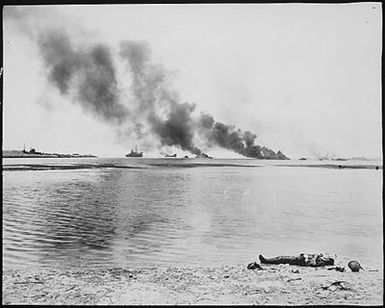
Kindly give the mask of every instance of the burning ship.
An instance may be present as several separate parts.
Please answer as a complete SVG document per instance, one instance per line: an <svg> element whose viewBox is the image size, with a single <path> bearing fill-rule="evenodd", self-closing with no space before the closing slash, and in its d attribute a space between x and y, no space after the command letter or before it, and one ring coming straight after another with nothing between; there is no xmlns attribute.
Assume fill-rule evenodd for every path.
<svg viewBox="0 0 385 308"><path fill-rule="evenodd" d="M256 159L290 159L281 152L276 153L268 148L255 143L257 135L249 131L243 131L233 125L229 125L216 121L210 114L202 112L199 118L194 112L196 107L195 103L183 102L179 101L177 93L169 82L164 82L168 77L168 70L151 59L151 49L146 43L134 41L122 41L118 51L113 50L111 46L96 42L92 45L77 46L65 32L57 33L55 29L46 28L43 36L36 41L42 58L47 81L63 95L77 103L86 111L96 116L107 124L132 122L137 138L142 138L142 120L152 137L151 141L156 137L156 142L163 146L173 146L197 156L196 158L211 158L204 154L194 145L195 135L203 147L215 146L232 151L243 156ZM128 71L132 81L128 88L132 89L132 100L138 102L141 108L138 112L126 106L120 98L121 93L127 94L119 89L120 85L125 79L119 80L120 71L114 64L114 53L118 53L128 66ZM143 153L132 150L124 156L132 158L143 158ZM118 132L124 127L116 127ZM94 74L102 70L103 74ZM45 50L49 47L49 53Z"/></svg>
<svg viewBox="0 0 385 308"><path fill-rule="evenodd" d="M131 148L131 152L125 155L127 157L143 157L143 152L137 152L137 147L135 147L135 151L134 152Z"/></svg>

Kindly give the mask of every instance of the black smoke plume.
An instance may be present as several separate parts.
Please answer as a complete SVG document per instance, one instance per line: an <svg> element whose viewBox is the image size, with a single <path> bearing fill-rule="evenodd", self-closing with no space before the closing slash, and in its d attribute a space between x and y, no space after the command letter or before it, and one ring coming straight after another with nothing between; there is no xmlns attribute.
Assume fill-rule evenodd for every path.
<svg viewBox="0 0 385 308"><path fill-rule="evenodd" d="M125 41L120 44L120 54L127 62L131 70L133 80L131 87L132 92L139 106L138 108L139 112L144 113L153 133L158 136L162 145L177 146L192 153L199 155L201 152L198 148L194 146L194 122L192 114L195 109L195 104L187 103L180 103L177 93L169 89L166 78L165 71L162 66L150 63L151 50L147 42Z"/></svg>
<svg viewBox="0 0 385 308"><path fill-rule="evenodd" d="M218 145L223 148L228 149L247 157L265 159L287 159L287 157L281 152L276 153L269 148L257 145L254 145L257 135L247 131L244 132L232 126L226 125L220 122L216 122L212 116L207 114L202 114L200 118L200 130L205 136L209 142Z"/></svg>
<svg viewBox="0 0 385 308"><path fill-rule="evenodd" d="M128 116L128 110L119 100L119 93L114 65L109 47L102 44L99 44L85 48L74 48L68 36L64 31L57 30L53 30L39 35L38 42L39 48L43 59L48 79L52 84L56 86L62 95L69 95L73 96L75 100L81 104L84 109L91 112L103 120L115 124L119 124L126 120Z"/></svg>
<svg viewBox="0 0 385 308"><path fill-rule="evenodd" d="M209 147L215 145L233 151L246 157L276 159L287 159L281 152L276 153L268 148L255 144L256 135L248 131L244 131L217 121L209 114L194 115L195 104L181 101L178 95L170 86L166 71L162 65L151 62L151 50L149 44L143 41L124 41L119 44L119 58L124 60L130 72L131 82L130 87L130 99L122 99L123 95L119 89L116 65L114 61L110 47L104 44L98 44L76 47L65 32L61 30L53 30L44 33L39 36L37 41L46 71L47 77L51 84L55 86L62 95L71 97L74 101L79 102L83 109L92 113L102 120L118 126L128 121L132 124L133 130L138 138L145 136L143 128L148 127L152 135L156 137L162 146L175 146L197 155L201 154L201 150L196 146L197 140Z"/></svg>

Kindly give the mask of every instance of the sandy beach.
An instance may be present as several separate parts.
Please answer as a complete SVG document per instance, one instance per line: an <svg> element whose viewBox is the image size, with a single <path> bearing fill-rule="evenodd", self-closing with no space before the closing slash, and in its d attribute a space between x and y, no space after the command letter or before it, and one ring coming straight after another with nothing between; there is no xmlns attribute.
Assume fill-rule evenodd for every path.
<svg viewBox="0 0 385 308"><path fill-rule="evenodd" d="M330 304L383 305L383 269L367 269L354 274L347 268L347 272L337 272L330 267L318 268L301 267L285 265L263 265L263 270L247 270L247 264L229 266L204 267L190 266L162 266L133 269L118 268L101 270L30 270L26 271L16 270L3 270L3 295L2 304L58 304L75 305L120 304L124 305L135 304L191 305L250 304L310 305L314 304L325 305Z"/></svg>

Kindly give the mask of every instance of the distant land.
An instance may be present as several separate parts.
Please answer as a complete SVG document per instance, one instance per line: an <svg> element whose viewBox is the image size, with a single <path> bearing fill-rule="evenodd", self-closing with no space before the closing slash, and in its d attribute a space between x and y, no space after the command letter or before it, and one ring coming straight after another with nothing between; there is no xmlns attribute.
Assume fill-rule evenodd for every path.
<svg viewBox="0 0 385 308"><path fill-rule="evenodd" d="M339 157L336 158L327 156L322 156L324 157L302 157L298 159L301 160L310 160L329 161L375 161L382 160L382 158L378 157L374 157L370 158L362 156L350 157L341 158Z"/></svg>
<svg viewBox="0 0 385 308"><path fill-rule="evenodd" d="M32 148L30 151L22 150L3 150L2 153L3 158L86 158L97 157L97 156L89 154L81 154L75 153L71 154L49 153L39 152Z"/></svg>

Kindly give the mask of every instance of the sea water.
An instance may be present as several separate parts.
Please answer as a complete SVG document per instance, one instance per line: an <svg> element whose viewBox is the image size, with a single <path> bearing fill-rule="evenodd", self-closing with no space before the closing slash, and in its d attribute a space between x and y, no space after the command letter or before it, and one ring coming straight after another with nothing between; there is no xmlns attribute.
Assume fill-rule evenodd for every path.
<svg viewBox="0 0 385 308"><path fill-rule="evenodd" d="M197 159L193 160L137 158L132 159L3 159L3 268L97 268L146 266L160 264L197 264L202 265L248 263L257 260L259 254L269 257L279 255L297 255L302 252L324 252L353 258L377 267L382 267L383 226L382 203L382 168L333 168L322 162L284 161ZM332 162L355 167L358 162ZM25 166L27 171L8 169L13 166Z"/></svg>

